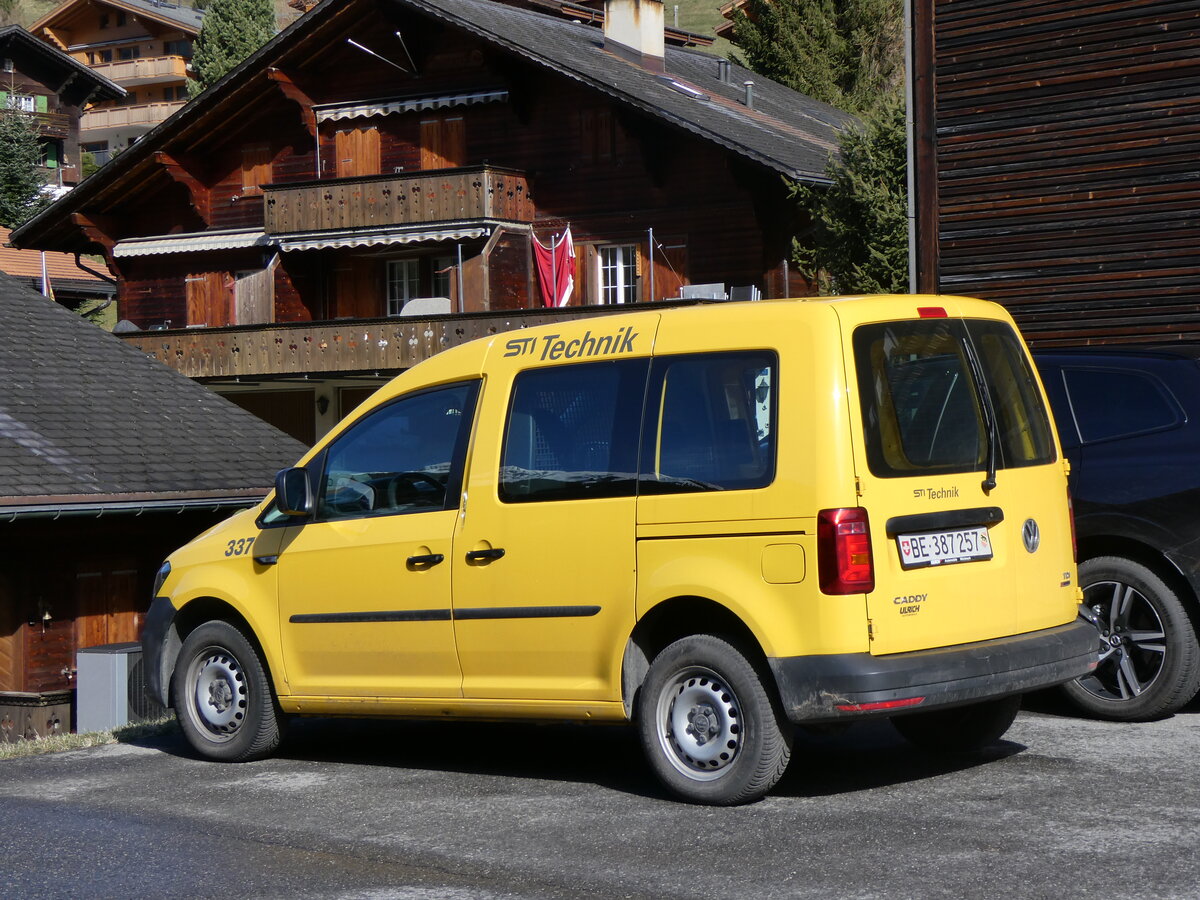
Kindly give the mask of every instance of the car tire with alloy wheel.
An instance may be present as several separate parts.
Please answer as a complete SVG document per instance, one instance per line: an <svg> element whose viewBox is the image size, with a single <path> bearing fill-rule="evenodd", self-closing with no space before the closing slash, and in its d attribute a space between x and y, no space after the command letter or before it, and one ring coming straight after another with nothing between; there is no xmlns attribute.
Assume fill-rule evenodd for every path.
<svg viewBox="0 0 1200 900"><path fill-rule="evenodd" d="M1107 556L1087 560L1079 566L1079 579L1085 595L1080 611L1098 630L1099 662L1095 672L1064 685L1063 691L1076 706L1094 716L1117 721L1145 721L1173 713L1188 703L1200 689L1200 649L1194 624L1177 592L1162 578L1146 566L1123 557Z"/></svg>
<svg viewBox="0 0 1200 900"><path fill-rule="evenodd" d="M184 641L176 665L172 686L172 700L180 725L190 745L203 756L215 760L238 762L264 758L276 749L281 739L284 719L278 708L265 667L258 652L239 629L225 621L210 621L194 629Z"/></svg>
<svg viewBox="0 0 1200 900"><path fill-rule="evenodd" d="M656 775L671 792L690 802L714 805L733 805L753 801L765 795L782 776L790 759L793 730L774 695L773 679L751 661L751 657L721 637L703 634L685 637L667 646L654 658L637 698L638 727L645 754Z"/></svg>
<svg viewBox="0 0 1200 900"><path fill-rule="evenodd" d="M1020 694L964 706L899 716L892 719L893 726L907 741L924 750L936 753L958 754L975 752L999 741L1008 730L1019 712L1021 699Z"/></svg>

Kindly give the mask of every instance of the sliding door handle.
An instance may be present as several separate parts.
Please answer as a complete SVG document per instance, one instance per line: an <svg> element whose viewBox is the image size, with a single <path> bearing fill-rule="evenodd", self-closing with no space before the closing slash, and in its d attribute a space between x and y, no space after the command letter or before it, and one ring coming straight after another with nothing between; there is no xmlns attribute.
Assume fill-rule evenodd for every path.
<svg viewBox="0 0 1200 900"><path fill-rule="evenodd" d="M488 549L475 550L467 552L466 557L467 562L478 561L493 560L501 558L506 554L504 548L490 548Z"/></svg>

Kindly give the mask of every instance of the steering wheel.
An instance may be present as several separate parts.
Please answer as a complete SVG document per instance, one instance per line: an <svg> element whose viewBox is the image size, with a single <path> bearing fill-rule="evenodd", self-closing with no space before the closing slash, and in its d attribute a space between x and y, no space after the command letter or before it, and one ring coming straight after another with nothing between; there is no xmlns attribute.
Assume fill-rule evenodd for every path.
<svg viewBox="0 0 1200 900"><path fill-rule="evenodd" d="M434 477L424 472L411 471L398 473L392 477L387 487L387 504L389 508L395 508L409 502L417 495L417 484L425 484L432 487L436 496L440 501L444 501L445 493L445 486ZM401 495L402 487L408 498L402 500Z"/></svg>

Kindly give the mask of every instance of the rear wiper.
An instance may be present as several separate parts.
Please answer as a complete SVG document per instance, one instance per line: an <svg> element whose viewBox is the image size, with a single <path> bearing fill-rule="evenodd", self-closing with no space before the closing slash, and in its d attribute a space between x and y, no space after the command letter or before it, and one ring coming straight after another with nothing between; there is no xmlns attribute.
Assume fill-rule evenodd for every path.
<svg viewBox="0 0 1200 900"><path fill-rule="evenodd" d="M975 351L970 333L964 329L966 339L963 346L976 388L976 392L980 403L987 435L986 476L980 487L986 492L994 490L996 486L998 432L994 408L983 370Z"/></svg>

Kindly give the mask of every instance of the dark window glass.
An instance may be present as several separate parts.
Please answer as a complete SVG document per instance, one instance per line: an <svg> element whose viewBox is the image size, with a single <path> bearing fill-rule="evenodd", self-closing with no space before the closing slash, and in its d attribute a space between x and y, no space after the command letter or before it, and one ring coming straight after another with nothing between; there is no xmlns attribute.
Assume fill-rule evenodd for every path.
<svg viewBox="0 0 1200 900"><path fill-rule="evenodd" d="M640 492L648 494L761 488L774 480L777 361L772 353L753 352L663 357L656 360L648 393L648 425L643 446Z"/></svg>
<svg viewBox="0 0 1200 900"><path fill-rule="evenodd" d="M475 404L478 383L472 382L432 390L401 398L371 413L340 436L326 449L326 459L318 489L317 518L326 520L365 516L389 515L447 509L457 505L467 438Z"/></svg>
<svg viewBox="0 0 1200 900"><path fill-rule="evenodd" d="M1177 404L1165 386L1150 374L1087 368L1063 368L1063 375L1075 421L1084 443L1138 434L1173 426L1183 420Z"/></svg>
<svg viewBox="0 0 1200 900"><path fill-rule="evenodd" d="M506 429L499 481L499 495L504 502L547 501L635 495L638 439L648 362L644 360L624 360L528 370L519 374L515 380Z"/></svg>
<svg viewBox="0 0 1200 900"><path fill-rule="evenodd" d="M1039 464L1054 460L1050 424L1029 363L1016 334L1004 323L971 320L933 319L864 326L855 331L854 346L868 463L876 476L887 477L980 470L986 467L987 433L983 407L985 388L995 414L997 435L997 464L999 468ZM977 385L968 354L968 336L986 385Z"/></svg>

